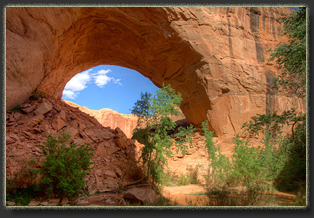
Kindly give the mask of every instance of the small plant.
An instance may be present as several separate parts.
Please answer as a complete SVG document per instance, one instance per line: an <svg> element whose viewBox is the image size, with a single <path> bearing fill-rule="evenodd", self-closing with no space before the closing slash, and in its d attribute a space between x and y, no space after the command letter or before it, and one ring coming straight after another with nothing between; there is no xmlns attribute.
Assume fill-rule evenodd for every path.
<svg viewBox="0 0 314 218"><path fill-rule="evenodd" d="M33 91L30 97L31 100L38 100L40 98L47 98L47 97L46 93L38 90L34 90L36 91Z"/></svg>
<svg viewBox="0 0 314 218"><path fill-rule="evenodd" d="M306 192L306 186L304 185L299 187L301 188L297 191L296 196L293 200L295 205L300 206L305 206L307 205Z"/></svg>
<svg viewBox="0 0 314 218"><path fill-rule="evenodd" d="M23 111L22 111L25 107L20 105L16 105L13 109L10 110L10 112L14 112L23 113Z"/></svg>
<svg viewBox="0 0 314 218"><path fill-rule="evenodd" d="M178 204L175 202L173 202L169 199L165 197L161 196L157 198L153 204L153 206L175 206Z"/></svg>
<svg viewBox="0 0 314 218"><path fill-rule="evenodd" d="M173 186L177 186L177 182L178 176L175 174L171 172L167 169L167 171L163 173L162 172L161 181L162 185L170 187Z"/></svg>
<svg viewBox="0 0 314 218"><path fill-rule="evenodd" d="M8 201L12 201L16 203L16 205L21 205L23 206L29 204L30 200L34 198L38 197L39 195L37 184L38 184L38 177L36 167L37 165L35 160L25 161L27 160L22 160L20 161L19 161L22 168L20 172L18 172L14 173L13 177L9 179L6 180L6 200Z"/></svg>

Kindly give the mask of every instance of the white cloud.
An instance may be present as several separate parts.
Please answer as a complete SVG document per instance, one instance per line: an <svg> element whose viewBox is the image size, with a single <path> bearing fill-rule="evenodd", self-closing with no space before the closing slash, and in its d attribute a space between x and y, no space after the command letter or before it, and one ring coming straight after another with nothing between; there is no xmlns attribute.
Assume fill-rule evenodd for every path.
<svg viewBox="0 0 314 218"><path fill-rule="evenodd" d="M69 90L65 90L64 89L63 94L66 98L73 99L74 99L78 96L77 95L74 91Z"/></svg>
<svg viewBox="0 0 314 218"><path fill-rule="evenodd" d="M90 71L92 71L92 69L88 69L90 70L87 70L74 76L66 85L64 89L63 94L67 98L71 99L75 99L79 93L79 91L81 91L88 87L87 86L86 84L91 80Z"/></svg>
<svg viewBox="0 0 314 218"><path fill-rule="evenodd" d="M113 79L113 82L116 84L123 85L120 83L121 79Z"/></svg>
<svg viewBox="0 0 314 218"><path fill-rule="evenodd" d="M74 92L83 90L83 89L87 88L86 84L91 80L91 75L90 77L89 72L92 70L90 69L88 70L83 72L76 75L66 84L65 89L68 90L74 91Z"/></svg>
<svg viewBox="0 0 314 218"><path fill-rule="evenodd" d="M99 74L101 75L95 75L94 78L95 79L95 83L98 87L103 88L104 86L105 85L111 81L112 79L113 78L106 76L108 75Z"/></svg>
<svg viewBox="0 0 314 218"><path fill-rule="evenodd" d="M120 82L121 79L116 79L112 77L107 76L108 73L112 71L109 69L107 70L102 70L98 71L95 75L94 73L93 76L95 83L98 87L102 88L107 84L112 81L112 82L116 84L123 85Z"/></svg>
<svg viewBox="0 0 314 218"><path fill-rule="evenodd" d="M99 74L100 76L100 74L104 75L112 71L109 69L107 70L100 70L96 73Z"/></svg>
<svg viewBox="0 0 314 218"><path fill-rule="evenodd" d="M74 76L66 85L64 89L63 94L66 98L73 99L74 99L78 96L79 92L87 88L87 83L92 82L94 82L98 87L102 88L107 84L110 82L121 85L121 79L116 79L107 75L107 74L112 71L110 69L104 70L100 70L95 73L91 73L92 69L90 69L85 71Z"/></svg>

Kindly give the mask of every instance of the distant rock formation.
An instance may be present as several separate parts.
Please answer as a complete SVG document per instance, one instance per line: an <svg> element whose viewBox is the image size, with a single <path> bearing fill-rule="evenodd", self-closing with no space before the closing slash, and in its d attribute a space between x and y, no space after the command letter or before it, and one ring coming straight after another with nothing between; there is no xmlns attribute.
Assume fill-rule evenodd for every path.
<svg viewBox="0 0 314 218"><path fill-rule="evenodd" d="M132 138L133 132L133 131L136 127L137 123L137 116L133 115L122 114L111 109L105 108L98 110L93 110L83 106L78 105L72 102L64 100L67 104L73 107L77 108L83 112L84 112L97 119L97 120L101 125L109 127L113 129L115 129L118 127L125 133L128 138Z"/></svg>

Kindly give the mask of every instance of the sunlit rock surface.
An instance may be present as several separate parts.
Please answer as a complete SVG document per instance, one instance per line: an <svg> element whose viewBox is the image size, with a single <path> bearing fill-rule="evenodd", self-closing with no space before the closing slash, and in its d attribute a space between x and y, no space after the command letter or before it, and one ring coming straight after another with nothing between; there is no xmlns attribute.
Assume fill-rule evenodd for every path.
<svg viewBox="0 0 314 218"><path fill-rule="evenodd" d="M282 7L144 7L81 7L6 7L6 105L8 110L26 101L34 90L38 89L60 100L65 84L75 75L87 69L103 64L117 65L134 69L150 79L156 85L161 87L162 83L171 83L172 87L182 93L183 99L181 108L188 122L199 126L206 119L217 136L231 137L240 131L242 124L256 114L268 111L285 109L289 104L288 99L267 89L270 79L278 73L273 63L266 62L270 55L268 50L274 48L278 43L288 41L285 37L277 36L283 26L278 22L281 18L290 14L292 10ZM305 108L305 103L297 102L295 103ZM56 128L63 126L56 120Z"/></svg>

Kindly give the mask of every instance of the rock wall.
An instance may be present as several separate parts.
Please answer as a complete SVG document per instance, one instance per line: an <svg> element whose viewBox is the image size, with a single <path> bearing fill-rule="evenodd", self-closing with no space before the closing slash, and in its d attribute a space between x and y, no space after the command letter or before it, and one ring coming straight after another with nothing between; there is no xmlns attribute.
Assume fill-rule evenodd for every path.
<svg viewBox="0 0 314 218"><path fill-rule="evenodd" d="M273 63L268 63L269 54L268 50L275 47L279 42L284 42L288 39L277 35L282 28L279 19L290 14L292 10L281 7L117 7L6 7L6 102L7 110L26 101L34 89L39 89L59 99L66 84L74 75L92 67L102 64L109 64L132 68L147 77L156 85L160 87L163 81L182 93L183 100L181 108L189 123L200 125L202 121L207 120L217 136L231 137L240 131L242 124L255 114L276 109L280 110L287 105L288 98L271 92L267 88L271 77L279 74ZM297 102L296 104L305 108L305 102Z"/></svg>
<svg viewBox="0 0 314 218"><path fill-rule="evenodd" d="M133 115L122 114L113 110L105 108L104 109L96 110L92 110L86 107L81 106L69 101L64 102L71 106L77 108L81 111L88 114L93 117L95 117L98 122L105 127L109 127L113 129L120 128L125 134L128 138L132 138L133 134L133 130L136 128L137 124L137 116Z"/></svg>
<svg viewBox="0 0 314 218"><path fill-rule="evenodd" d="M118 128L112 129L109 127L103 127L96 119L74 107L72 107L62 101L52 98L47 99L29 100L22 104L23 108L21 112L6 112L6 171L7 179L12 178L16 172L20 172L21 169L30 167L27 161L32 159L42 161L44 157L39 145L46 141L47 134L50 133L56 136L63 131L68 132L71 136L72 141L78 145L89 143L94 150L92 160L91 171L84 180L88 181L88 188L91 193L100 192L110 189L118 188L124 176L124 182L129 182L137 179L132 173L139 169L136 164L140 147L132 140L127 138L125 134Z"/></svg>

